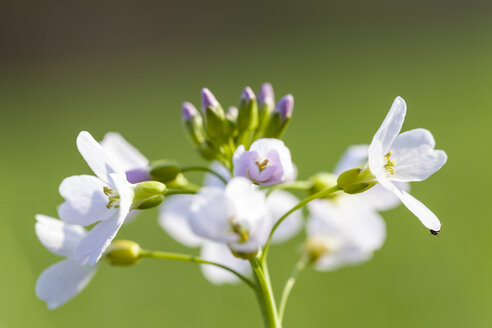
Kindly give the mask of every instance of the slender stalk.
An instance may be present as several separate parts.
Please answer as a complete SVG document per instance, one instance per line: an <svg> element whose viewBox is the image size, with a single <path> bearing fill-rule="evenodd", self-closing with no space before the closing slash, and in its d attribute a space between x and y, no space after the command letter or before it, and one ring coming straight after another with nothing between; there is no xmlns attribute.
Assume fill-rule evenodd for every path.
<svg viewBox="0 0 492 328"><path fill-rule="evenodd" d="M168 196L168 195L185 194L194 194L198 191L195 190L185 189L171 189L167 190L165 195Z"/></svg>
<svg viewBox="0 0 492 328"><path fill-rule="evenodd" d="M277 185L271 188L267 191L267 195L269 195L270 194L276 190L304 190L302 191L309 189L311 185L308 181L293 181L295 182L286 183Z"/></svg>
<svg viewBox="0 0 492 328"><path fill-rule="evenodd" d="M228 271L235 275L244 282L251 288L255 289L255 285L252 281L236 271L224 265L214 262L205 260L201 258L192 255L184 254L172 253L159 251L145 250L141 250L140 255L141 258L148 258L161 259L181 261L188 262L204 264L213 265Z"/></svg>
<svg viewBox="0 0 492 328"><path fill-rule="evenodd" d="M182 167L181 170L182 173L193 171L199 171L209 173L214 175L218 178L225 184L227 184L227 180L221 175L217 172L207 167L197 166L192 166L188 167Z"/></svg>
<svg viewBox="0 0 492 328"><path fill-rule="evenodd" d="M281 328L281 323L279 319L275 303L273 292L269 283L269 277L267 278L257 258L256 257L249 260L251 264L257 280L257 291L259 294L262 301L260 304L263 308L263 312L266 319L266 328Z"/></svg>
<svg viewBox="0 0 492 328"><path fill-rule="evenodd" d="M282 323L283 319L288 298L293 287L296 281L298 275L305 267L307 263L305 258L301 258L297 263L287 281L284 287L281 298L280 302L279 311L279 318Z"/></svg>
<svg viewBox="0 0 492 328"><path fill-rule="evenodd" d="M337 185L334 186L321 191L306 198L300 202L290 210L283 215L275 224L272 228L267 241L263 250L260 260L263 266L265 264L270 245L274 234L279 225L291 214L297 210L302 208L310 202L316 199L327 196L342 189Z"/></svg>

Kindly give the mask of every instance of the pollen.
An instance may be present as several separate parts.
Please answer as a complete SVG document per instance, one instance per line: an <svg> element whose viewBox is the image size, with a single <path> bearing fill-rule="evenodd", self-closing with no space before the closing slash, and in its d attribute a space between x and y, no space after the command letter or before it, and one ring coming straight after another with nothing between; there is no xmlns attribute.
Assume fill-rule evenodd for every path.
<svg viewBox="0 0 492 328"><path fill-rule="evenodd" d="M108 203L106 204L106 208L110 209L111 208L118 208L119 206L120 197L118 193L113 191L114 190L106 186L104 186L103 189L104 194L107 196L108 196Z"/></svg>
<svg viewBox="0 0 492 328"><path fill-rule="evenodd" d="M249 239L249 232L245 227L240 224L236 222L233 221L235 220L231 218L229 221L230 224L233 232L239 236L241 242L243 243L248 241Z"/></svg>
<svg viewBox="0 0 492 328"><path fill-rule="evenodd" d="M396 164L396 162L390 158L392 154L392 152L389 152L383 156L385 157L387 162L386 163L384 167L388 171L390 175L395 175L396 172L394 168L393 168Z"/></svg>

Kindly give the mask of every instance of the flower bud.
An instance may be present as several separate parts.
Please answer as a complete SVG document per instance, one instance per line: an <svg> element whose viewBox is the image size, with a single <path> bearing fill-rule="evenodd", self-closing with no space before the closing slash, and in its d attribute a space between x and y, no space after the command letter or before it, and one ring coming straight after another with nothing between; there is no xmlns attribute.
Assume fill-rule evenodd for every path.
<svg viewBox="0 0 492 328"><path fill-rule="evenodd" d="M150 172L151 176L156 180L165 183L167 183L175 179L177 175L181 172L181 170L177 162L170 160L162 160L156 162L152 164Z"/></svg>
<svg viewBox="0 0 492 328"><path fill-rule="evenodd" d="M256 98L250 87L246 87L243 92L240 101L238 117L237 121L238 133L238 144L248 145L254 131L258 126L258 108Z"/></svg>
<svg viewBox="0 0 492 328"><path fill-rule="evenodd" d="M160 182L156 181L147 181L136 184L134 188L134 197L132 205L132 209L147 209L155 207L161 204L164 199L164 195L166 191L166 185Z"/></svg>
<svg viewBox="0 0 492 328"><path fill-rule="evenodd" d="M264 138L280 138L286 130L287 126L291 119L293 111L294 105L294 99L292 95L287 95L280 100L277 104L268 122L263 135Z"/></svg>
<svg viewBox="0 0 492 328"><path fill-rule="evenodd" d="M130 170L125 172L128 182L133 183L137 183L145 181L152 180L152 176L150 174L149 169L150 168L147 167L143 168L138 168Z"/></svg>
<svg viewBox="0 0 492 328"><path fill-rule="evenodd" d="M270 83L264 83L261 87L258 93L258 110L259 114L258 115L259 125L258 129L261 133L267 125L268 119L272 112L275 106L275 101L273 88Z"/></svg>
<svg viewBox="0 0 492 328"><path fill-rule="evenodd" d="M189 136L192 143L197 147L204 139L203 120L200 114L194 106L190 102L185 102L182 106L182 121L183 125Z"/></svg>
<svg viewBox="0 0 492 328"><path fill-rule="evenodd" d="M337 180L338 186L346 193L351 194L355 194L363 192L373 187L377 182L377 181L370 171L368 165L365 166L348 170L340 174Z"/></svg>
<svg viewBox="0 0 492 328"><path fill-rule="evenodd" d="M220 104L212 93L208 88L203 88L201 92L202 106L202 110L205 114L205 112L207 108L211 108L212 110L216 110L220 108Z"/></svg>
<svg viewBox="0 0 492 328"><path fill-rule="evenodd" d="M124 266L128 266L136 264L140 259L140 254L141 250L140 246L136 243L132 241L124 240L114 240L108 248L105 257L112 265Z"/></svg>
<svg viewBox="0 0 492 328"><path fill-rule="evenodd" d="M311 183L311 187L310 187L308 192L312 195L337 185L337 179L335 175L328 173L324 172L320 172L309 178L309 182ZM334 194L330 194L327 198L332 198Z"/></svg>

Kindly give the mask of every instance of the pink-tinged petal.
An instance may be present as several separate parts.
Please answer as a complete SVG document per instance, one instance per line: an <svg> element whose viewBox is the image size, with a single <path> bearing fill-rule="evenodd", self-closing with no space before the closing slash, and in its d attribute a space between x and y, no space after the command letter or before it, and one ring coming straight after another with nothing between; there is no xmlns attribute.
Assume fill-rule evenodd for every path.
<svg viewBox="0 0 492 328"><path fill-rule="evenodd" d="M334 170L334 174L338 175L342 173L347 170L358 167L366 163L368 158L368 151L369 145L355 145L349 147L343 154L336 166Z"/></svg>
<svg viewBox="0 0 492 328"><path fill-rule="evenodd" d="M176 196L171 196L164 201L159 213L159 224L172 238L184 245L190 247L199 247L204 241L204 239L195 234L190 227L189 219L191 215L191 205L195 196L196 195L174 195Z"/></svg>
<svg viewBox="0 0 492 328"><path fill-rule="evenodd" d="M413 214L417 216L424 226L433 232L438 233L441 229L441 224L439 220L435 214L422 203L418 200L406 192L401 190L390 181L386 179L384 179L379 182L384 186L393 192L399 197L402 202Z"/></svg>
<svg viewBox="0 0 492 328"><path fill-rule="evenodd" d="M47 303L48 309L55 309L64 304L82 291L90 281L95 273L95 268L90 266L82 266L76 263L71 259L67 259L54 264L42 272L36 283L36 296Z"/></svg>
<svg viewBox="0 0 492 328"><path fill-rule="evenodd" d="M86 226L106 219L114 214L114 209L108 209L106 206L108 202L108 198L104 193L103 188L108 184L93 176L83 175L69 177L63 180L59 188L59 192L65 201L58 209L58 214L61 219L68 223Z"/></svg>
<svg viewBox="0 0 492 328"><path fill-rule="evenodd" d="M276 190L269 195L266 200L267 205L272 221L271 227L287 212L299 203L299 200L294 196L286 191ZM301 230L303 222L302 210L297 210L291 214L278 226L272 239L273 243L278 243L283 242L293 237Z"/></svg>
<svg viewBox="0 0 492 328"><path fill-rule="evenodd" d="M76 262L82 265L88 264L91 265L95 265L101 257L116 235L129 213L133 199L133 191L125 178L118 174L111 174L110 177L114 182L120 197L119 206L113 216L95 226L78 245L75 250L75 257Z"/></svg>
<svg viewBox="0 0 492 328"><path fill-rule="evenodd" d="M86 231L82 226L67 224L60 220L43 215L36 215L36 219L35 230L39 240L49 251L57 255L68 257L73 256L73 253L76 246L85 235Z"/></svg>
<svg viewBox="0 0 492 328"><path fill-rule="evenodd" d="M117 173L124 174L124 170L119 165L115 158L107 151L86 131L81 131L77 138L77 146L82 156L95 174L102 180L107 183L110 183L110 174Z"/></svg>
<svg viewBox="0 0 492 328"><path fill-rule="evenodd" d="M229 267L243 275L249 275L251 272L251 267L248 261L233 256L230 249L226 245L218 243L208 242L203 245L201 252L201 257L206 260L218 263ZM224 269L211 265L202 264L201 267L202 272L208 281L214 284L220 285L221 284L230 284L239 283L240 279L235 275Z"/></svg>
<svg viewBox="0 0 492 328"><path fill-rule="evenodd" d="M386 117L379 129L376 133L374 137L370 147L372 147L372 143L376 141L380 143L383 154L387 153L389 150L391 145L399 133L403 124L406 112L406 106L405 102L401 97L397 97L394 101L391 107L389 112Z"/></svg>
<svg viewBox="0 0 492 328"><path fill-rule="evenodd" d="M101 146L115 158L120 166L123 170L128 171L139 168L144 168L149 165L149 161L139 150L129 143L118 133L110 132L106 134L101 142Z"/></svg>
<svg viewBox="0 0 492 328"><path fill-rule="evenodd" d="M435 144L434 138L428 130L422 129L415 129L401 134L396 138L391 148L392 153L391 158L396 164L393 168L397 174L390 177L392 180L401 181L421 181L426 179L440 169L445 163L447 159L446 153L441 150L434 150Z"/></svg>

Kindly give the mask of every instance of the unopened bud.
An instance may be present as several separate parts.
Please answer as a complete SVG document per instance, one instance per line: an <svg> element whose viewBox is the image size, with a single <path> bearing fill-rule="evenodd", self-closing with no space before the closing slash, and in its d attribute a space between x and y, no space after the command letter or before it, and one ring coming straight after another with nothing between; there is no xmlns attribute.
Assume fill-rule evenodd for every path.
<svg viewBox="0 0 492 328"><path fill-rule="evenodd" d="M177 175L181 172L181 170L177 162L170 160L163 160L152 163L150 173L155 180L165 183L167 183L175 179Z"/></svg>
<svg viewBox="0 0 492 328"><path fill-rule="evenodd" d="M161 204L164 199L164 195L166 191L166 185L160 182L156 181L147 181L136 184L134 188L134 197L132 205L132 209L147 209L155 207Z"/></svg>
<svg viewBox="0 0 492 328"><path fill-rule="evenodd" d="M260 134L265 128L269 118L275 106L275 100L273 88L270 83L264 83L261 87L258 93L258 115L259 125L258 130Z"/></svg>
<svg viewBox="0 0 492 328"><path fill-rule="evenodd" d="M280 138L284 133L291 119L293 111L294 105L294 99L292 95L287 95L280 100L277 104L274 110L270 116L270 118L266 126L263 136L265 138Z"/></svg>
<svg viewBox="0 0 492 328"><path fill-rule="evenodd" d="M151 170L147 167L143 168L138 168L130 170L125 172L128 182L133 183L137 183L145 181L152 180L152 175L151 177L149 170Z"/></svg>
<svg viewBox="0 0 492 328"><path fill-rule="evenodd" d="M204 139L203 120L200 114L194 106L190 102L185 102L182 106L182 119L183 125L188 134L192 143L197 147Z"/></svg>
<svg viewBox="0 0 492 328"><path fill-rule="evenodd" d="M243 92L240 100L239 111L237 122L238 132L238 144L248 144L251 138L254 131L258 126L258 107L257 103L256 98L250 87L246 87Z"/></svg>
<svg viewBox="0 0 492 328"><path fill-rule="evenodd" d="M214 110L221 106L220 105L216 98L208 88L203 88L201 92L202 105L202 109L203 113L208 108L210 108Z"/></svg>
<svg viewBox="0 0 492 328"><path fill-rule="evenodd" d="M136 264L140 259L140 254L141 250L140 246L136 243L132 241L124 240L114 240L108 248L105 257L112 265L124 266L128 266Z"/></svg>

